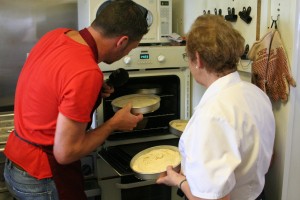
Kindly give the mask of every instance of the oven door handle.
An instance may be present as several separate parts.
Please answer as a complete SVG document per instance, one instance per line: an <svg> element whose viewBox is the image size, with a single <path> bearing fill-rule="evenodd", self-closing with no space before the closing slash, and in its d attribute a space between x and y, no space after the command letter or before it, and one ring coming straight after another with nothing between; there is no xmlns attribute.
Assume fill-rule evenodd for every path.
<svg viewBox="0 0 300 200"><path fill-rule="evenodd" d="M118 189L130 189L140 187L147 186L151 185L156 184L156 180L148 180L144 181L132 183L129 183L125 184L117 183L115 184Z"/></svg>

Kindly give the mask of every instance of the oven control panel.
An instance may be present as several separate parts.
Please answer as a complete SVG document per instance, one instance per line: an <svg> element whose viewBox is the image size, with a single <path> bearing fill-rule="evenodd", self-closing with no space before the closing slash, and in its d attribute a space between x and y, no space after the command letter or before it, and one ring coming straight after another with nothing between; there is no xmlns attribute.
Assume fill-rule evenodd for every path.
<svg viewBox="0 0 300 200"><path fill-rule="evenodd" d="M156 68L169 68L184 67L188 67L188 63L183 59L183 55L185 52L185 46L139 46L131 51L131 52L120 60L109 65L103 62L99 64L102 71L110 71L115 70L119 68L123 68L127 70L151 69Z"/></svg>

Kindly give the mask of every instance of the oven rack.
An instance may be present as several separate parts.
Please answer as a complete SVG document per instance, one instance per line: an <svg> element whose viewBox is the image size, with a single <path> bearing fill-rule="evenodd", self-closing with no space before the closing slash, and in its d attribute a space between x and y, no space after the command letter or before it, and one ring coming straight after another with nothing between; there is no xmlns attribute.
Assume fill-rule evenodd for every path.
<svg viewBox="0 0 300 200"><path fill-rule="evenodd" d="M110 147L107 149L101 149L98 153L98 155L112 166L120 176L132 175L133 173L133 172L130 167L130 162L132 157L128 154L124 152L124 151L117 147Z"/></svg>

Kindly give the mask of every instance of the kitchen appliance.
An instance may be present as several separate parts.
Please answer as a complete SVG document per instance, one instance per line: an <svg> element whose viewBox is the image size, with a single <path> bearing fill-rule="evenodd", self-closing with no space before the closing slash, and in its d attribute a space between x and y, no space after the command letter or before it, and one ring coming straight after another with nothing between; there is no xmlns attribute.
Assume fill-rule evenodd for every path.
<svg viewBox="0 0 300 200"><path fill-rule="evenodd" d="M169 42L168 36L172 34L172 0L133 0L148 10L147 20L149 25L149 31L142 39L140 43L142 44L165 43ZM100 5L107 0L78 0L78 22L79 30L89 26L95 18L98 9Z"/></svg>
<svg viewBox="0 0 300 200"><path fill-rule="evenodd" d="M169 122L175 119L189 119L190 115L190 72L188 68L188 63L184 60L182 55L185 51L185 46L141 46L134 49L126 56L122 59L110 65L103 63L99 64L106 78L114 70L121 67L128 71L129 77L127 83L120 87L115 89L115 92L108 98L104 99L102 103L94 114L92 127L96 127L106 121L115 114L111 101L117 98L126 95L149 92L160 97L160 107L155 111L144 115L144 118L133 131L126 132L116 131L112 133L98 150L98 181L101 188L101 200L125 200L146 199L175 200L180 198L176 193L178 188L155 184L155 180L141 180L135 177L134 173L130 167L130 161L136 154L145 149L156 146L163 145L167 145L178 146L179 137L169 132Z"/></svg>

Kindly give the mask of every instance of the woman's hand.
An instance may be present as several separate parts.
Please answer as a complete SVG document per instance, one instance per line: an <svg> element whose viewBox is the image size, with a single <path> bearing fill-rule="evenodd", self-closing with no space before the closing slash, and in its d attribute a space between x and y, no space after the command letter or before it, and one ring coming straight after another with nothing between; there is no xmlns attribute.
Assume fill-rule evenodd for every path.
<svg viewBox="0 0 300 200"><path fill-rule="evenodd" d="M170 186L178 186L178 185L181 181L185 179L185 176L181 175L183 174L177 173L177 172L173 170L172 166L168 166L167 168L166 175L164 176L159 177L156 182L158 184L164 184Z"/></svg>

